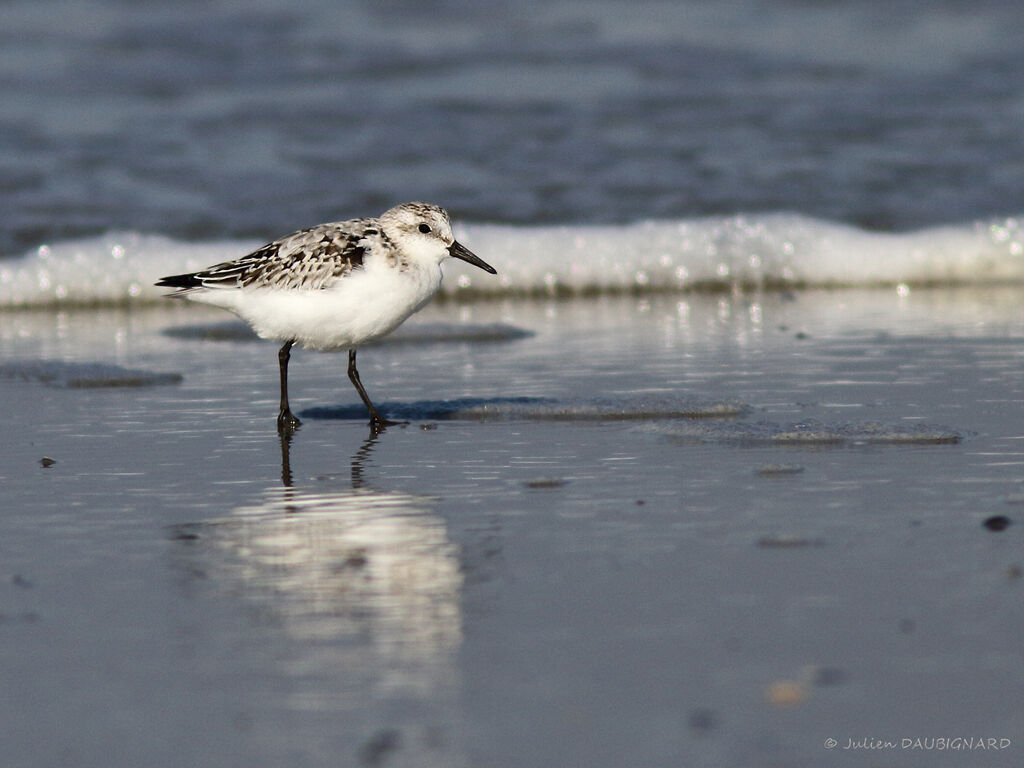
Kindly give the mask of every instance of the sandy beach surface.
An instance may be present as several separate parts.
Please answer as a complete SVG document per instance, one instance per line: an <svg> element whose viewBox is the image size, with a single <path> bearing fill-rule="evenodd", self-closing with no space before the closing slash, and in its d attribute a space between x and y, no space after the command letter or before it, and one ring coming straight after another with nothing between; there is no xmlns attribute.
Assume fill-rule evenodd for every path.
<svg viewBox="0 0 1024 768"><path fill-rule="evenodd" d="M666 766L1016 766L1024 748L1020 715L1024 480L1024 316L1017 287L627 297L434 305L391 341L359 352L362 379L383 413L409 421L373 438L344 371L344 355L292 353L292 406L304 422L290 441L276 434L276 350L221 313L174 303L149 309L0 312L0 386L6 414L0 453L0 737L4 766L406 766L650 768Z"/></svg>

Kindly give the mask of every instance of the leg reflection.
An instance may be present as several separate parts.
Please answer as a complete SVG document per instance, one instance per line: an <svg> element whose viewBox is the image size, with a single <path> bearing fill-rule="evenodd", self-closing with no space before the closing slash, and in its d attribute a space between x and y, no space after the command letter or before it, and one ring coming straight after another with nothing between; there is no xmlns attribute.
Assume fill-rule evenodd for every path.
<svg viewBox="0 0 1024 768"><path fill-rule="evenodd" d="M290 461L290 449L294 435L298 428L286 430L279 430L280 445L281 451L281 477L282 483L285 488L291 488L293 485L293 478Z"/></svg>
<svg viewBox="0 0 1024 768"><path fill-rule="evenodd" d="M369 459L375 444L385 430L371 428L367 437L351 458L350 469L351 484L353 489L360 489L368 487L364 475L365 466ZM281 481L284 488L289 489L294 487L294 477L291 465L290 453L294 436L298 431L298 427L287 430L279 430L279 436L281 455Z"/></svg>

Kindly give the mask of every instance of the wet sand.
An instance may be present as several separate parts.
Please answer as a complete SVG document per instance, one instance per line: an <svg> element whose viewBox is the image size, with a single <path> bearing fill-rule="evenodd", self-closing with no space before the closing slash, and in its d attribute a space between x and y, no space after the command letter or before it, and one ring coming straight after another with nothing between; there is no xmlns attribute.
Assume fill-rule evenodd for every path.
<svg viewBox="0 0 1024 768"><path fill-rule="evenodd" d="M434 305L417 318L404 339L360 352L362 379L382 411L410 422L372 439L345 374L343 356L296 351L292 364L292 405L305 423L289 441L276 435L276 349L239 332L227 315L192 306L0 314L0 389L8 412L1 452L0 739L10 766L538 766L1019 765L1024 739L1020 722L1021 547L1024 318L1017 289L973 289L663 297Z"/></svg>

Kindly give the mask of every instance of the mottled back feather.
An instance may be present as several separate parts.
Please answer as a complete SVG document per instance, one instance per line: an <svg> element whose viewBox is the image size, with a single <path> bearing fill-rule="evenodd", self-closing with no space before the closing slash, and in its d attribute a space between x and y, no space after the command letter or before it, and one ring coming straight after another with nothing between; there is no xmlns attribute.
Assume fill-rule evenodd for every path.
<svg viewBox="0 0 1024 768"><path fill-rule="evenodd" d="M272 242L239 259L218 264L198 272L168 276L160 279L155 285L179 289L170 296L187 297L197 292L226 289L266 288L309 291L328 289L353 272L373 263L405 272L417 257L438 263L449 256L466 260L492 273L493 269L455 242L447 212L438 206L415 202L398 205L375 218L364 218L322 224L287 235Z"/></svg>
<svg viewBox="0 0 1024 768"><path fill-rule="evenodd" d="M199 272L162 278L156 285L183 289L208 288L236 288L265 286L278 288L315 290L327 288L354 270L362 267L367 248L386 239L373 220L368 218L336 223L323 224L293 233L268 244L239 259L215 265Z"/></svg>

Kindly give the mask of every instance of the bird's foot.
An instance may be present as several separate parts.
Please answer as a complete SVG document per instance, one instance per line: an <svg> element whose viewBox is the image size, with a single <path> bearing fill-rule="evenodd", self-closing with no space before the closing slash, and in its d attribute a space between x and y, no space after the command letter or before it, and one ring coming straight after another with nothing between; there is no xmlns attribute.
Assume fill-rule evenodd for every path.
<svg viewBox="0 0 1024 768"><path fill-rule="evenodd" d="M371 416L370 425L371 433L375 435L384 431L387 427L398 426L406 426L409 422L401 421L396 421L385 419L378 414L374 414Z"/></svg>
<svg viewBox="0 0 1024 768"><path fill-rule="evenodd" d="M279 414L277 421L278 432L285 435L293 434L301 424L300 420L291 413L290 409L284 409Z"/></svg>

